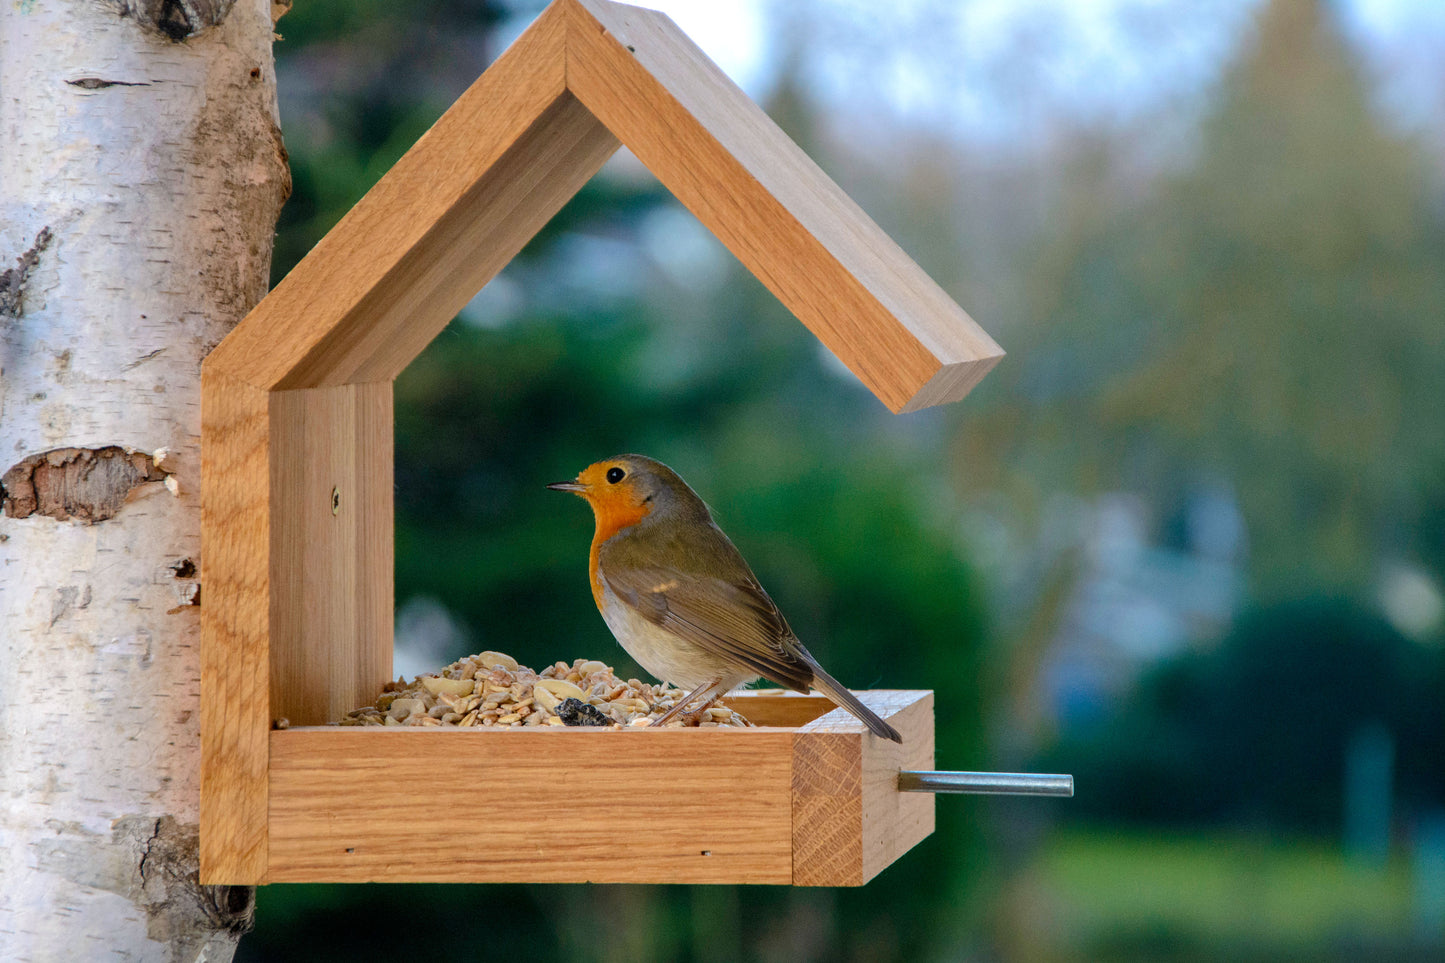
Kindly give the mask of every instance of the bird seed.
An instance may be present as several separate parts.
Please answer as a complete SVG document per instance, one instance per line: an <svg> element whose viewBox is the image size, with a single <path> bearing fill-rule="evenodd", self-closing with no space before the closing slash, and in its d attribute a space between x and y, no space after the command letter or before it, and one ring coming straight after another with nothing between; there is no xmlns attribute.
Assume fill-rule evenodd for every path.
<svg viewBox="0 0 1445 963"><path fill-rule="evenodd" d="M456 661L439 673L388 683L372 704L349 712L338 724L356 726L407 726L516 728L550 726L644 727L667 711L687 693L667 685L618 680L613 668L598 660L559 661L538 672L499 652L488 651ZM668 726L739 727L752 725L734 709L714 705L703 712L701 705L669 721Z"/></svg>

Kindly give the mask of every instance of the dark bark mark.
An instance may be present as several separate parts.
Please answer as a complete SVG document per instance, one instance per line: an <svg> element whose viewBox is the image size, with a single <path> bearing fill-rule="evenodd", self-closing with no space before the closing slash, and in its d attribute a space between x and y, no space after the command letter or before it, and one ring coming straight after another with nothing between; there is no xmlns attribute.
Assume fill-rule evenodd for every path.
<svg viewBox="0 0 1445 963"><path fill-rule="evenodd" d="M30 273L39 261L39 256L51 243L53 236L50 228L46 225L37 235L30 249L17 258L18 266L0 273L0 315L18 319L23 311L25 286Z"/></svg>
<svg viewBox="0 0 1445 963"><path fill-rule="evenodd" d="M193 31L191 19L185 5L177 0L162 0L156 20L156 26L173 41L180 41L191 35Z"/></svg>
<svg viewBox="0 0 1445 963"><path fill-rule="evenodd" d="M167 350L166 346L151 351L143 355L135 361L125 366L123 370L131 370L157 357Z"/></svg>
<svg viewBox="0 0 1445 963"><path fill-rule="evenodd" d="M0 476L0 497L5 515L21 519L37 513L61 520L72 519L93 523L113 517L120 509L131 490L145 483L165 480L166 473L155 466L151 455L141 452L129 452L117 445L98 449L61 448L28 456Z"/></svg>
<svg viewBox="0 0 1445 963"><path fill-rule="evenodd" d="M115 834L142 833L147 835L138 864L139 884L127 894L147 912L148 936L160 942L181 946L220 930L238 939L252 928L254 923L254 888L242 886L202 886L198 880L198 828L193 824L183 823L171 816L157 818L127 817L117 822L139 824L115 827Z"/></svg>
<svg viewBox="0 0 1445 963"><path fill-rule="evenodd" d="M120 0L120 15L131 17L144 26L154 30L175 42L186 41L223 22L233 5L234 0Z"/></svg>
<svg viewBox="0 0 1445 963"><path fill-rule="evenodd" d="M53 832L30 847L42 869L88 887L118 894L146 913L148 936L159 943L168 945L169 955L154 957L180 963L207 957L206 950L219 957L222 943L234 944L253 927L254 915L254 887L206 886L199 883L199 836L197 824L183 822L170 815L157 816L124 816L112 821L108 845L82 826L51 820L46 824Z"/></svg>
<svg viewBox="0 0 1445 963"><path fill-rule="evenodd" d="M86 77L73 80L64 81L69 85L88 90L96 90L116 86L132 87L137 86L149 86L150 82L129 82L90 77Z"/></svg>
<svg viewBox="0 0 1445 963"><path fill-rule="evenodd" d="M180 579L191 579L196 577L197 573L197 567L195 561L189 557L185 557L170 566L175 578Z"/></svg>

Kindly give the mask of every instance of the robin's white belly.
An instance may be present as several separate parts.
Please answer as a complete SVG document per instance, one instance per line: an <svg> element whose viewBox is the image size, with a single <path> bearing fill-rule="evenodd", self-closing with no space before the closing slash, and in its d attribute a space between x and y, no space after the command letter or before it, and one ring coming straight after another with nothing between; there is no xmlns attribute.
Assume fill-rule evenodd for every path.
<svg viewBox="0 0 1445 963"><path fill-rule="evenodd" d="M649 621L633 608L619 600L603 578L601 611L607 625L624 649L649 673L661 680L689 690L714 680L724 681L728 690L757 678L757 673L737 666L701 649L696 645Z"/></svg>

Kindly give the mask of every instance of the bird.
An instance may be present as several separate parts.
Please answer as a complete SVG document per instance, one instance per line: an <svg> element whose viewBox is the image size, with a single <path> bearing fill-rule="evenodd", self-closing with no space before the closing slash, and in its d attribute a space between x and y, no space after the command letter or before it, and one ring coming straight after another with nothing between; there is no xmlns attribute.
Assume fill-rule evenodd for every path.
<svg viewBox="0 0 1445 963"><path fill-rule="evenodd" d="M555 482L545 487L579 495L589 503L596 521L589 557L589 573L593 597L605 622L623 648L652 676L690 691L652 726L663 725L696 701L701 707L760 676L803 693L816 689L863 722L874 735L900 743L901 735L826 672L798 639L735 545L714 521L707 505L677 473L659 461L637 454L621 454L587 466L573 481Z"/></svg>

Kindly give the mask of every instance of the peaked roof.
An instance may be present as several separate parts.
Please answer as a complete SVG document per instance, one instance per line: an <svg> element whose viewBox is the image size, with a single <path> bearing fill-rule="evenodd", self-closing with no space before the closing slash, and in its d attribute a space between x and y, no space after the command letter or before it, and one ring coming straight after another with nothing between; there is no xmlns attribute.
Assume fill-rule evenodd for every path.
<svg viewBox="0 0 1445 963"><path fill-rule="evenodd" d="M623 144L893 411L906 411L962 398L1003 355L999 346L662 13L603 0L553 0L545 11L205 360L209 373L268 391L383 381L393 379L599 169Z"/></svg>

